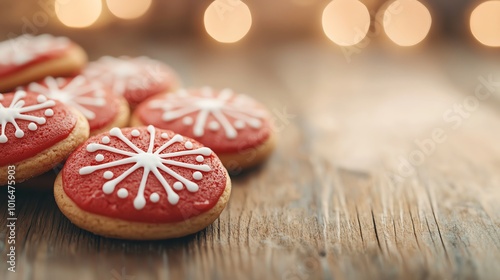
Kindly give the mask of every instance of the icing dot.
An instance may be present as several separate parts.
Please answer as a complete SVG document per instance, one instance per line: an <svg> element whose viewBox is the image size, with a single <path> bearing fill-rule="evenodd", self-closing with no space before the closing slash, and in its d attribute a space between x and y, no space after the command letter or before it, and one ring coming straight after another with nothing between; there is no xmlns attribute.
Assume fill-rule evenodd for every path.
<svg viewBox="0 0 500 280"><path fill-rule="evenodd" d="M168 139L169 137L167 133L162 133L161 136L163 139Z"/></svg>
<svg viewBox="0 0 500 280"><path fill-rule="evenodd" d="M173 184L173 188L176 190L182 190L183 186L184 185L180 182L176 182Z"/></svg>
<svg viewBox="0 0 500 280"><path fill-rule="evenodd" d="M110 138L108 136L104 136L101 140L102 143L105 144L109 144L110 142Z"/></svg>
<svg viewBox="0 0 500 280"><path fill-rule="evenodd" d="M21 130L16 130L15 132L15 136L18 138L22 138L24 136L24 132Z"/></svg>
<svg viewBox="0 0 500 280"><path fill-rule="evenodd" d="M44 95L38 95L37 100L39 103L42 103L48 100L47 99Z"/></svg>
<svg viewBox="0 0 500 280"><path fill-rule="evenodd" d="M109 180L109 179L113 178L114 175L113 172L109 171L105 171L107 172L104 172L103 176L104 178Z"/></svg>
<svg viewBox="0 0 500 280"><path fill-rule="evenodd" d="M44 114L46 115L44 116L50 117L54 115L54 111L51 109L46 109Z"/></svg>
<svg viewBox="0 0 500 280"><path fill-rule="evenodd" d="M193 178L196 180L201 180L203 177L202 173L198 171L197 171L193 173Z"/></svg>
<svg viewBox="0 0 500 280"><path fill-rule="evenodd" d="M219 123L215 121L211 121L208 125L208 128L213 131L218 130L220 127Z"/></svg>
<svg viewBox="0 0 500 280"><path fill-rule="evenodd" d="M193 146L192 142L188 141L187 141L184 146L185 146L186 149L192 149L193 147Z"/></svg>
<svg viewBox="0 0 500 280"><path fill-rule="evenodd" d="M150 196L150 201L154 203L157 203L159 201L160 197L157 193L152 193Z"/></svg>
<svg viewBox="0 0 500 280"><path fill-rule="evenodd" d="M200 155L196 157L196 161L199 162L203 162L204 161L204 157Z"/></svg>
<svg viewBox="0 0 500 280"><path fill-rule="evenodd" d="M96 154L95 160L99 162L103 161L104 160L104 156L102 154L98 154L97 156Z"/></svg>
<svg viewBox="0 0 500 280"><path fill-rule="evenodd" d="M28 128L29 130L34 131L38 128L36 124L32 122L28 125Z"/></svg>
<svg viewBox="0 0 500 280"><path fill-rule="evenodd" d="M194 124L193 123L193 118L188 116L186 117L184 117L183 120L183 124L188 125Z"/></svg>
<svg viewBox="0 0 500 280"><path fill-rule="evenodd" d="M250 125L255 128L260 128L261 126L261 121L257 119L254 119L250 121Z"/></svg>
<svg viewBox="0 0 500 280"><path fill-rule="evenodd" d="M123 199L128 197L128 190L124 188L122 188L118 190L117 195L118 197Z"/></svg>
<svg viewBox="0 0 500 280"><path fill-rule="evenodd" d="M135 137L136 137L140 136L140 132L138 130L134 129L131 133L132 136Z"/></svg>
<svg viewBox="0 0 500 280"><path fill-rule="evenodd" d="M245 126L245 122L241 120L238 120L234 122L234 127L237 129L243 129Z"/></svg>

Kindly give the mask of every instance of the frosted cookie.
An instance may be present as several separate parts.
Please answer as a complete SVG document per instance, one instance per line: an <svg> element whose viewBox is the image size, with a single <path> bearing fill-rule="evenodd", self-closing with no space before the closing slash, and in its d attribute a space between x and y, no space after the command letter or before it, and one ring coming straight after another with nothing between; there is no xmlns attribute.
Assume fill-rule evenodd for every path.
<svg viewBox="0 0 500 280"><path fill-rule="evenodd" d="M229 171L236 171L256 165L266 159L271 153L275 144L269 113L264 107L246 95L236 94L230 89L218 91L206 87L199 89L181 90L175 93L164 94L153 97L140 105L132 116L131 122L133 126L148 125L153 125L160 128L172 130L195 139L212 149L219 157Z"/></svg>
<svg viewBox="0 0 500 280"><path fill-rule="evenodd" d="M88 138L89 130L87 120L77 111L57 101L49 99L42 95L20 90L14 93L0 95L0 185L6 185L9 170L15 169L15 182L19 183L34 176L39 175L51 169L66 158L74 149Z"/></svg>
<svg viewBox="0 0 500 280"><path fill-rule="evenodd" d="M168 92L176 90L179 84L179 79L172 69L160 62L146 57L139 57L135 58L123 57L117 58L106 56L94 62L89 63L88 67L84 71L84 75L92 79L96 79L112 89L114 93L125 97L133 109L134 107L149 97L159 93Z"/></svg>
<svg viewBox="0 0 500 280"><path fill-rule="evenodd" d="M115 238L138 240L152 240L179 237L191 234L201 230L211 224L221 213L228 201L231 189L231 183L226 171L219 159L210 149L193 140L170 131L157 129L152 126L120 129L115 127L109 132L92 137L72 153L55 182L54 195L59 208L67 218L76 225L95 234Z"/></svg>
<svg viewBox="0 0 500 280"><path fill-rule="evenodd" d="M47 34L37 36L25 35L9 40L0 43L0 92L4 92L48 76L70 76L79 72L87 64L87 56L82 48L65 37L56 37Z"/></svg>
<svg viewBox="0 0 500 280"><path fill-rule="evenodd" d="M86 117L89 123L91 136L104 131L108 131L114 127L123 127L128 125L130 114L128 104L124 98L113 94L109 88L104 87L99 83L89 80L81 75L74 78L59 78L47 77L41 82L32 83L28 86L28 90L35 93L44 95L52 99L57 100L78 110Z"/></svg>

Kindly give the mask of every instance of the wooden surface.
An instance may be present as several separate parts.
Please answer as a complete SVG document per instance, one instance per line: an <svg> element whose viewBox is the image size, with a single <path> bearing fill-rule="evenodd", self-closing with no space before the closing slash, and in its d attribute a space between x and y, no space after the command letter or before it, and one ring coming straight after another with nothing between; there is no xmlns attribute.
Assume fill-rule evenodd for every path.
<svg viewBox="0 0 500 280"><path fill-rule="evenodd" d="M427 50L392 54L389 49L373 43L347 59L339 49L331 44L298 43L267 46L216 47L210 44L156 42L132 45L114 41L114 45L97 46L90 42L86 45L93 58L106 54L145 54L168 62L178 69L188 85L228 86L252 95L267 105L276 117L280 144L270 160L261 167L233 178L233 193L228 207L214 224L195 235L180 239L157 242L131 242L102 238L76 228L58 210L50 191L33 190L42 180L30 181L31 189L17 190L17 273L6 272L6 190L0 197L0 279L275 279L298 280L321 279L498 279L500 272L500 110L497 99L498 88L465 117L458 126L443 119L443 114L466 100L480 82L477 77L499 74L499 59L453 44ZM429 151L413 170L401 169L401 157L406 158L420 147L415 143L431 137L435 129L442 129L446 140L427 146Z"/></svg>

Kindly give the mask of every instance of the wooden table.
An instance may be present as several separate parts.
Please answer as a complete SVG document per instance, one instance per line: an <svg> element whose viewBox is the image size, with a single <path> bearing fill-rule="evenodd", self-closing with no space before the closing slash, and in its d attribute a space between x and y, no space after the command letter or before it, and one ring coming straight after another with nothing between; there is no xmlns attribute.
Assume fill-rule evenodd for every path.
<svg viewBox="0 0 500 280"><path fill-rule="evenodd" d="M491 75L500 81L499 58L453 44L399 53L373 42L347 59L339 48L329 43L300 42L284 44L227 47L189 42L155 42L131 43L115 41L100 47L90 41L82 41L93 59L105 53L138 55L145 54L168 62L180 71L187 85L228 86L252 95L267 105L275 116L280 140L276 151L268 162L259 168L233 177L233 193L228 207L214 224L195 235L180 239L155 242L131 242L98 237L75 227L59 212L50 191L38 190L48 180L32 180L29 188L17 190L17 273L6 272L6 194L0 195L0 279L282 279L290 280L329 279L499 279L500 271L500 109L498 105L499 83L491 87L492 92L472 109L475 88ZM468 101L464 114L454 113L454 107Z"/></svg>

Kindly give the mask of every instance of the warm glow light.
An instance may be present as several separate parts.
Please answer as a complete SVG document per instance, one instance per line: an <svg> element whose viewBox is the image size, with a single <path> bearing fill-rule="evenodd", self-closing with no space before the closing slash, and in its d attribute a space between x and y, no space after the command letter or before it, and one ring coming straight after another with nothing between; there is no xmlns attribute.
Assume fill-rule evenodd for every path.
<svg viewBox="0 0 500 280"><path fill-rule="evenodd" d="M117 17L124 19L134 19L139 17L145 14L151 6L152 0L107 0L107 5L110 11Z"/></svg>
<svg viewBox="0 0 500 280"><path fill-rule="evenodd" d="M237 0L233 0L229 1L225 0L216 0L212 3L211 3L205 12L204 17L204 22L207 33L216 40L223 43L233 43L242 39L248 32L252 24L252 18L251 13L247 5L241 1Z"/></svg>
<svg viewBox="0 0 500 280"><path fill-rule="evenodd" d="M323 12L322 21L323 29L328 38L338 45L347 46L355 45L365 38L370 26L370 15L366 6L358 0L334 0L326 6Z"/></svg>
<svg viewBox="0 0 500 280"><path fill-rule="evenodd" d="M55 0L55 11L58 19L65 25L69 27L82 28L87 27L93 24L99 17L102 11L102 4L101 0Z"/></svg>
<svg viewBox="0 0 500 280"><path fill-rule="evenodd" d="M473 35L479 42L487 46L500 47L500 1L488 1L481 4L475 8L471 14L470 19L470 28Z"/></svg>
<svg viewBox="0 0 500 280"><path fill-rule="evenodd" d="M426 6L416 0L397 0L392 2L384 12L383 23L385 32L390 39L395 43L401 46L413 46L425 39L430 29L432 21L430 13Z"/></svg>

